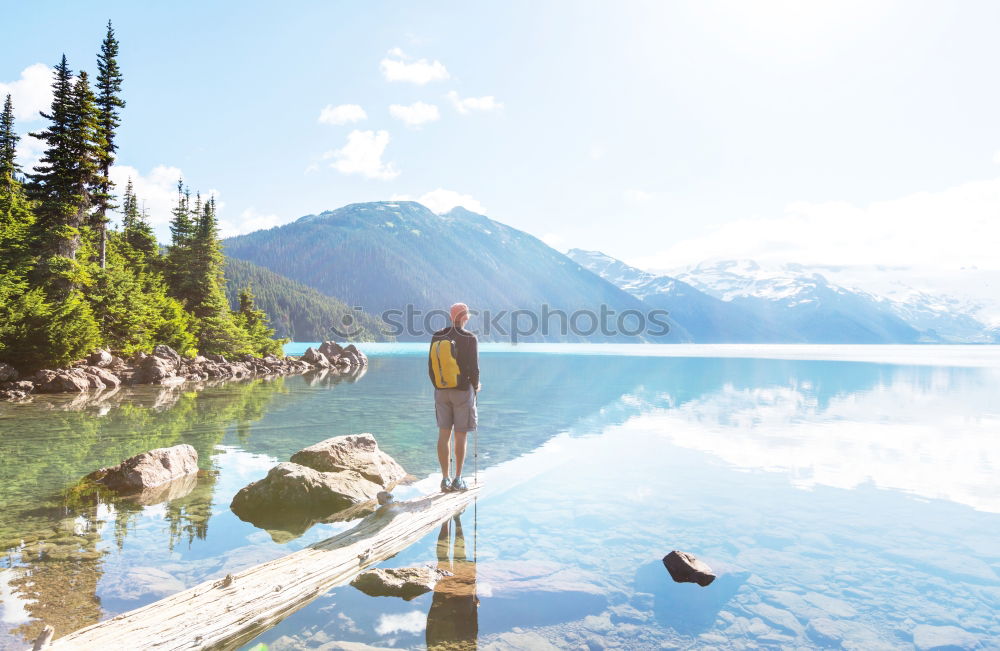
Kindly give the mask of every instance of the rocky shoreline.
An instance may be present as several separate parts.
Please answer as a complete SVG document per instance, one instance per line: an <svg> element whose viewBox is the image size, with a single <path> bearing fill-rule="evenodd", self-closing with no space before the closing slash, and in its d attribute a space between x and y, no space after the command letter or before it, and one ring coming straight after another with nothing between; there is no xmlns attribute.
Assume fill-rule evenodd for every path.
<svg viewBox="0 0 1000 651"><path fill-rule="evenodd" d="M66 368L58 369L43 369L26 376L7 363L0 362L0 400L15 401L23 400L34 394L98 392L123 386L146 384L169 386L191 381L219 380L302 374L319 369L346 375L359 372L368 366L367 357L352 344L343 347L332 341L325 341L316 349L309 347L300 358L274 356L256 357L248 354L229 359L221 355L209 355L185 358L168 346L158 344L150 354L139 353L125 360L107 350L99 350Z"/></svg>

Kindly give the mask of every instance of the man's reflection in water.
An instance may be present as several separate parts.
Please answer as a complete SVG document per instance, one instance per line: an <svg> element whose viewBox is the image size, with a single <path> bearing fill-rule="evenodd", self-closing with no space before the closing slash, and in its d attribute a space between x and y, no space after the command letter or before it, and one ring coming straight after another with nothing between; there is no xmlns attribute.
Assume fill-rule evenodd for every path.
<svg viewBox="0 0 1000 651"><path fill-rule="evenodd" d="M437 544L438 570L451 573L437 581L426 627L426 641L428 649L473 649L477 647L479 601L476 595L476 569L475 560L469 560L459 514L442 525ZM452 524L454 528L454 545L451 545Z"/></svg>

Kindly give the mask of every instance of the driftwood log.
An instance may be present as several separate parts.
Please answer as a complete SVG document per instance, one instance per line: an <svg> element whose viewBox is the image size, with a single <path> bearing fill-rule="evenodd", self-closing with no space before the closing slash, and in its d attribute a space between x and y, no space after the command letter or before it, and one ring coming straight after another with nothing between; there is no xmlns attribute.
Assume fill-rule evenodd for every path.
<svg viewBox="0 0 1000 651"><path fill-rule="evenodd" d="M465 492L437 494L409 501L388 504L362 520L352 529L288 555L219 579L208 581L153 603L58 638L45 649L66 650L155 649L159 651L203 649L233 649L245 643L337 585L344 584L369 567L392 556L415 542L469 504L479 493L478 485Z"/></svg>

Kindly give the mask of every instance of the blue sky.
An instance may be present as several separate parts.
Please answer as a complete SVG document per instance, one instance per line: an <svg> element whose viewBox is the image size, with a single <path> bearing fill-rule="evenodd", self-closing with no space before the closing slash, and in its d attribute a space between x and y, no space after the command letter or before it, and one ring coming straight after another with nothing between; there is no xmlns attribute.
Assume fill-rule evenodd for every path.
<svg viewBox="0 0 1000 651"><path fill-rule="evenodd" d="M406 197L423 198L437 210L456 200L562 248L594 248L649 268L666 268L717 256L851 264L996 265L1000 231L1000 90L995 73L1000 56L1000 4L986 2L711 2L299 3L10 3L3 12L13 29L0 44L0 92L13 91L18 108L39 100L44 70L65 52L72 67L92 70L107 18L113 21L120 41L127 105L121 135L119 178L133 174L162 235L173 177L180 171L193 188L218 193L226 230L231 233L284 222L352 202ZM41 128L42 121L21 119L21 130Z"/></svg>

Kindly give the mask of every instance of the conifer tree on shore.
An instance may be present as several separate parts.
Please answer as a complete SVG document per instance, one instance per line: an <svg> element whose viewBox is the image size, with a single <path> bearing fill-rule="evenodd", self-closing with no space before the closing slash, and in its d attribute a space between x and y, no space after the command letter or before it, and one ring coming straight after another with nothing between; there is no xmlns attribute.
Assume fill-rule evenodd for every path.
<svg viewBox="0 0 1000 651"><path fill-rule="evenodd" d="M119 46L110 19L107 26L107 34L102 44L97 64L98 68L96 104L97 110L97 139L100 144L99 158L101 173L95 194L97 209L94 216L94 221L99 233L99 262L102 269L106 268L108 210L113 208L111 191L114 186L110 180L110 168L113 163L118 148L115 139L117 126L120 126L120 109L124 108L125 102L120 96L123 78L117 58Z"/></svg>
<svg viewBox="0 0 1000 651"><path fill-rule="evenodd" d="M44 130L31 134L44 143L44 154L23 183L16 159L17 138L11 96L7 96L0 119L0 361L11 363L21 372L68 364L103 346L126 356L166 343L188 357L200 352L227 354L282 352L262 314L251 305L242 311L231 311L225 295L224 257L220 243L215 198L193 200L181 180L178 184L178 201L170 224L171 240L166 257L160 257L158 243L130 179L124 191L121 231L108 228L108 213L114 209L109 172L117 151L114 132L120 123L122 75L117 61L118 47L110 21L98 60L96 95L84 70L74 76L64 54L54 71L51 109L41 114L48 122Z"/></svg>
<svg viewBox="0 0 1000 651"><path fill-rule="evenodd" d="M0 115L0 183L5 184L16 179L20 169L16 161L16 149L20 138L14 129L14 118L11 94L6 94L3 111Z"/></svg>

